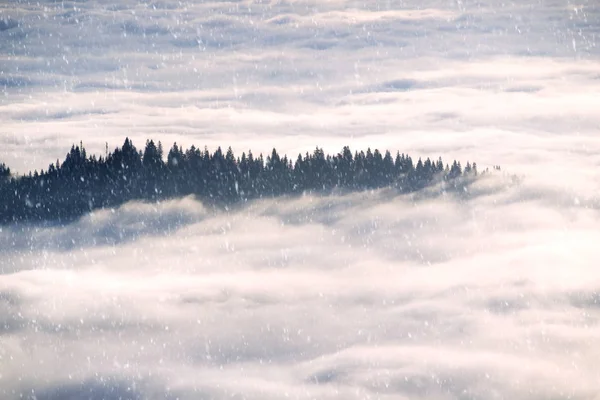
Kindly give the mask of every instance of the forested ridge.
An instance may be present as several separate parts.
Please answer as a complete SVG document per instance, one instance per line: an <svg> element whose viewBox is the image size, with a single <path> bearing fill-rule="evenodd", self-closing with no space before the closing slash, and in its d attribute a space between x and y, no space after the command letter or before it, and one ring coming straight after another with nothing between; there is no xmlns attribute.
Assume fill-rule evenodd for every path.
<svg viewBox="0 0 600 400"><path fill-rule="evenodd" d="M441 181L452 187L460 177L475 177L478 173L476 164L467 162L464 167L456 161L446 165L441 158L435 161L418 159L415 163L409 155L397 153L394 157L389 151L370 150L353 152L345 146L339 154L327 155L318 147L310 154L300 155L294 160L281 155L274 149L265 159L262 154L255 157L251 151L236 157L230 147L225 153L219 148L212 153L192 146L185 150L175 143L169 151L165 160L162 145L149 139L143 150L138 150L130 140L126 139L123 145L100 157L88 156L83 144L73 145L62 163L51 164L48 169L22 176L12 176L9 168L0 162L0 225L23 221L69 221L95 209L117 206L131 200L155 201L192 194L205 201L224 204L258 198L338 189L357 190L393 187L402 192L411 192Z"/></svg>

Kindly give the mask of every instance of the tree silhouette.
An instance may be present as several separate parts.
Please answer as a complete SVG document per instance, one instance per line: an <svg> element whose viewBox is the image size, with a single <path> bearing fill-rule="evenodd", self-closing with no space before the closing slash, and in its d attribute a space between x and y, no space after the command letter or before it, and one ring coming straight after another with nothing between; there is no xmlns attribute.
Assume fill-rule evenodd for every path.
<svg viewBox="0 0 600 400"><path fill-rule="evenodd" d="M70 221L93 209L114 207L131 200L155 201L177 196L193 194L206 201L216 204L224 204L257 198L302 193L308 191L328 191L333 189L366 190L391 186L402 192L410 192L442 180L449 182L461 177L472 180L478 173L476 164L467 162L463 172L460 162L454 160L450 167L439 158L436 162L419 158L415 167L410 156L398 152L394 159L389 151L383 153L376 149L352 153L347 145L336 155L327 155L322 148L316 147L313 153L299 154L293 162L274 148L265 159L262 154L255 158L251 150L237 158L230 146L225 155L219 146L212 155L206 147L202 152L194 146L185 150L174 142L164 161L162 143L148 140L143 151L138 151L130 139L126 138L122 146L102 157L88 156L83 144L73 145L62 163L58 160L45 171L36 171L20 177L12 177L10 170L5 164L0 164L0 224L21 221L44 220Z"/></svg>
<svg viewBox="0 0 600 400"><path fill-rule="evenodd" d="M9 169L4 163L0 163L0 184L3 184L8 181L11 175L10 167Z"/></svg>

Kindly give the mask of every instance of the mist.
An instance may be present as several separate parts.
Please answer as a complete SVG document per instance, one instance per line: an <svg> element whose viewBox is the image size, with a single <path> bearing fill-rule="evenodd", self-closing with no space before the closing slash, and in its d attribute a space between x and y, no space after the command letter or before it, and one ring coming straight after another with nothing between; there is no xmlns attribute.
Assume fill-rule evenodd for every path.
<svg viewBox="0 0 600 400"><path fill-rule="evenodd" d="M210 211L190 197L154 205L130 203L114 211L99 211L67 226L39 228L4 227L2 243L23 243L3 250L2 309L3 320L2 388L4 397L71 398L282 398L362 398L370 396L397 398L502 398L594 398L600 387L595 363L598 356L597 300L598 218L597 205L566 203L556 196L525 196L528 184L508 184L501 176L483 177L467 195L398 195L389 190L333 196L310 196L264 200L235 211Z"/></svg>
<svg viewBox="0 0 600 400"><path fill-rule="evenodd" d="M0 6L0 157L17 175L44 168L66 154L72 143L82 142L95 155L121 144L126 135L141 146L147 138L203 147L232 146L236 153L277 150L292 157L319 146L332 153L347 145L358 150L381 148L426 157L476 161L480 169L503 166L457 194L434 187L406 195L390 189L341 194L308 194L251 201L229 209L215 209L190 196L156 203L131 202L114 209L96 210L69 224L15 224L0 227L0 396L9 399L366 399L549 399L598 399L600 343L598 271L600 228L600 118L596 104L600 89L598 35L600 12L593 2L458 2L254 1L188 3L167 1L6 2Z"/></svg>

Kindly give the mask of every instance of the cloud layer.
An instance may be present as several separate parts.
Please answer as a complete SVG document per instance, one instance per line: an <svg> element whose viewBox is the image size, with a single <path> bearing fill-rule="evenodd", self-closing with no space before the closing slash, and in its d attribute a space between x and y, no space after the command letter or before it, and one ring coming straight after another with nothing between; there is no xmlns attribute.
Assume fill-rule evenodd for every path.
<svg viewBox="0 0 600 400"><path fill-rule="evenodd" d="M597 93L600 89L598 33L600 14L593 1L570 4L560 1L488 2L394 1L251 1L187 2L166 1L74 1L8 2L0 5L0 159L19 173L47 167L80 140L92 151L103 155L106 141L114 148L129 135L139 147L150 137L170 143L268 152L273 146L293 156L321 145L329 153L349 144L354 149L387 148L424 156L475 161L482 167L499 164L524 178L517 184L500 173L486 178L461 195L433 189L408 196L389 191L265 200L220 212L187 198L156 204L129 203L118 209L97 211L67 226L41 225L1 227L0 241L0 397L42 399L222 399L336 398L423 399L595 399L600 392L598 302L600 218L600 143Z"/></svg>
<svg viewBox="0 0 600 400"><path fill-rule="evenodd" d="M595 133L600 124L594 103L600 85L597 41L600 13L590 1L571 6L563 2L460 2L340 1L318 2L305 0L286 2L151 2L12 2L1 6L3 26L0 48L4 66L1 85L5 95L0 104L2 159L22 174L63 157L71 143L83 140L87 148L103 155L106 141L114 149L127 135L140 145L149 137L185 145L234 146L234 150L270 151L273 145L292 156L321 145L328 151L338 151L343 145L388 147L427 156L480 156L479 165L526 164L527 149L551 151L556 142L540 139L562 135L585 148L599 146ZM490 153L501 142L501 152Z"/></svg>
<svg viewBox="0 0 600 400"><path fill-rule="evenodd" d="M535 187L508 184L502 177L491 176L476 184L467 195L438 194L400 195L388 190L339 196L313 196L261 201L231 212L208 210L190 198L155 205L129 204L115 211L100 211L66 227L3 228L2 243L14 243L13 249L3 249L3 278L1 282L3 361L0 371L3 397L90 398L282 398L453 398L594 398L600 388L595 364L598 356L597 273L599 219L597 208L577 203L565 204L559 196L522 196Z"/></svg>

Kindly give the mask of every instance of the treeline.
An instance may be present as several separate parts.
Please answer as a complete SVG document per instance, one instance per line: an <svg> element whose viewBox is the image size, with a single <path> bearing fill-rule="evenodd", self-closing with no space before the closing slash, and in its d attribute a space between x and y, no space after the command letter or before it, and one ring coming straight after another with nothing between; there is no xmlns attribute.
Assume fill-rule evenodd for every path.
<svg viewBox="0 0 600 400"><path fill-rule="evenodd" d="M228 203L263 197L302 193L306 191L327 191L335 189L362 190L392 186L403 192L415 191L442 179L452 184L460 176L477 176L477 165L468 163L463 168L457 160L448 165L440 159L433 161L429 159L413 161L410 156L398 153L394 156L388 151L382 154L379 150L352 153L347 146L337 155L326 155L322 149L317 148L310 154L300 155L293 161L273 150L265 159L261 153L257 158L251 151L236 157L230 147L225 153L219 148L213 153L192 146L185 150L176 144L170 149L165 160L162 145L151 140L147 141L144 150L139 150L126 138L124 145L103 157L89 156L82 144L73 146L62 163L58 161L46 170L19 177L11 177L9 168L0 164L0 224L22 221L53 220L67 222L97 208L114 207L131 200L144 200L151 201L192 194L214 203Z"/></svg>

